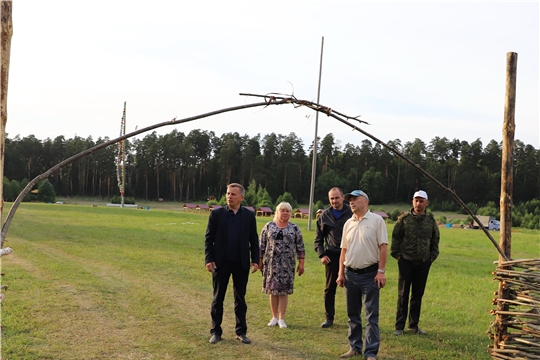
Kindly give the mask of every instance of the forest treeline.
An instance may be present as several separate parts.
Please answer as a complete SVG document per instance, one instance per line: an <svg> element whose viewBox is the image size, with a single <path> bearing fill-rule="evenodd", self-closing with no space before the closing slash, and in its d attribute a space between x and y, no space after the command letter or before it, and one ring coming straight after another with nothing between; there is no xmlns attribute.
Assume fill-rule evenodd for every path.
<svg viewBox="0 0 540 360"><path fill-rule="evenodd" d="M125 183L125 197L153 200L161 199L182 202L207 201L211 196L220 199L230 182L238 182L248 186L252 180L264 188L273 200L288 191L299 204L309 203L312 159L312 143L307 150L301 138L292 133L284 135L274 133L252 137L234 132L217 136L213 131L193 130L187 134L174 130L164 136L153 132L140 139L126 140ZM369 195L371 204L409 202L417 188L428 192L432 209L458 210L458 206L453 199L411 166L381 145L359 137L358 144L348 143L344 145L331 133L319 139L318 147L316 181L314 199L327 204L327 191L336 185L347 191L363 188ZM471 142L435 137L428 143L418 139L403 143L398 138L387 143L409 158L449 188L453 189L464 202L480 207L490 202L499 203L501 180L501 144L493 140L484 145L480 139ZM6 138L4 176L11 181L25 183L65 159L105 141L110 138L75 137L67 139L63 136L41 140L31 135L26 137ZM48 179L58 196L92 196L110 199L119 193L116 164L117 146L113 145L74 162L55 173ZM513 202L518 203L540 198L540 150L515 140ZM7 188L4 197L10 202L18 193Z"/></svg>

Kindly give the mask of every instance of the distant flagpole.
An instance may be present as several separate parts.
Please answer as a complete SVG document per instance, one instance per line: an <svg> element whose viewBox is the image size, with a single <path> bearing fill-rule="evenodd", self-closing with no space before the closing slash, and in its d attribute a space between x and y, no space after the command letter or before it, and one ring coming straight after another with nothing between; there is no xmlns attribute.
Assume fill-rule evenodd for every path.
<svg viewBox="0 0 540 360"><path fill-rule="evenodd" d="M311 177L310 197L309 208L308 227L308 231L312 231L312 219L313 209L315 180L316 176L317 152L317 147L318 117L319 111L316 111L315 122L315 132L313 146L312 170ZM323 55L324 39L323 35L321 43L320 64L318 85L317 100L317 104L320 104L320 91L321 85L322 67Z"/></svg>
<svg viewBox="0 0 540 360"><path fill-rule="evenodd" d="M117 153L116 160L117 176L118 186L120 191L121 197L121 207L124 208L125 198L125 140L120 140L117 145ZM120 136L125 136L126 120L126 102L124 102L123 117L122 115L120 130Z"/></svg>

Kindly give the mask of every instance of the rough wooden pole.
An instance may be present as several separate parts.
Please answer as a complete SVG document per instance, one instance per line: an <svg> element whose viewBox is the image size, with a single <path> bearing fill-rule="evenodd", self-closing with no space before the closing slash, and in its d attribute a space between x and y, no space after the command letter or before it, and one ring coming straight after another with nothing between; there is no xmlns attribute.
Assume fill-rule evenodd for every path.
<svg viewBox="0 0 540 360"><path fill-rule="evenodd" d="M503 128L502 130L503 136L501 174L500 215L500 222L501 224L499 245L508 259L511 259L511 243L513 180L513 163L515 124L516 81L517 69L517 62L518 54L513 52L507 53L506 76L506 91ZM503 323L503 315L497 315L497 331L495 331L495 349L498 345L507 331L507 327ZM509 290L501 280L498 289L498 297L504 299L509 299ZM507 303L498 302L497 311L505 311L509 309ZM499 254L499 267L504 260Z"/></svg>
<svg viewBox="0 0 540 360"><path fill-rule="evenodd" d="M507 53L506 77L506 91L504 115L504 121L502 130L503 134L502 156L501 179L500 210L501 229L500 236L500 246L509 259L511 256L511 236L513 196L513 175L515 120L516 87L517 67L518 54L513 52ZM500 256L498 261L504 261Z"/></svg>
<svg viewBox="0 0 540 360"><path fill-rule="evenodd" d="M0 5L1 33L0 34L1 49L0 60L0 180L2 180L0 183L0 221L2 218L4 201L3 200L3 185L4 169L5 147L5 139L7 119L7 104L8 84L10 57L11 39L13 30L12 23L12 0L1 0Z"/></svg>
<svg viewBox="0 0 540 360"><path fill-rule="evenodd" d="M312 218L314 202L314 191L316 174L317 162L317 148L318 116L320 112L316 111L315 126L315 132L313 146L312 168L311 177L310 193L309 208L308 227L308 231L312 231ZM319 73L318 86L317 99L317 103L319 103L320 97L321 82L322 72L323 50L324 46L324 37L323 35L321 42L320 62Z"/></svg>

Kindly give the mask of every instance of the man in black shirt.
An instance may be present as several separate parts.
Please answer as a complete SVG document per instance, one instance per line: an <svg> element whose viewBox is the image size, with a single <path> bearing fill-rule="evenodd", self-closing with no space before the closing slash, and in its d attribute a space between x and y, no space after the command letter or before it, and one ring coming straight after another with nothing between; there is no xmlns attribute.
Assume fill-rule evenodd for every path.
<svg viewBox="0 0 540 360"><path fill-rule="evenodd" d="M232 274L235 305L234 309L236 318L236 339L246 344L252 343L250 339L246 336L247 328L246 318L247 308L245 297L250 267L254 273L258 270L259 258L259 243L256 225L255 213L242 207L241 203L244 198L245 191L242 185L236 183L228 184L226 196L227 206L211 211L208 222L205 238L205 262L207 271L212 272L213 292L213 298L211 309L212 327L210 331L212 335L209 341L212 345L221 341L222 331L221 325L223 316L223 303L229 281Z"/></svg>
<svg viewBox="0 0 540 360"><path fill-rule="evenodd" d="M326 285L324 293L325 314L326 319L321 325L324 329L333 325L335 314L335 298L337 286L336 282L339 270L339 261L341 250L340 246L341 242L343 225L353 215L348 204L344 204L344 194L340 188L335 187L330 190L328 194L331 207L325 210L318 218L316 228L316 236L314 240L314 246L323 265L325 265L326 275Z"/></svg>

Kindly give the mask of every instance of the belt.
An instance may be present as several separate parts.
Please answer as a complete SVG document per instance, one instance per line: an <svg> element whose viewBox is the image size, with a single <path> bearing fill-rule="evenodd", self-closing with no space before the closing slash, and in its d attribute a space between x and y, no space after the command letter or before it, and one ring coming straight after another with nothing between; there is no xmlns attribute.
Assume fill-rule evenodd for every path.
<svg viewBox="0 0 540 360"><path fill-rule="evenodd" d="M346 267L347 270L357 274L360 274L372 272L376 272L378 269L378 263L375 263L365 268L359 269L355 269L350 267Z"/></svg>

